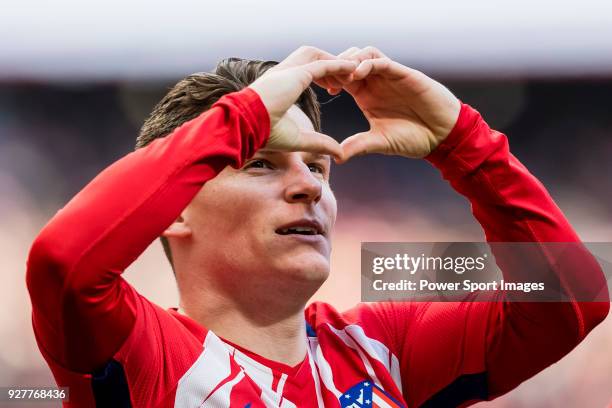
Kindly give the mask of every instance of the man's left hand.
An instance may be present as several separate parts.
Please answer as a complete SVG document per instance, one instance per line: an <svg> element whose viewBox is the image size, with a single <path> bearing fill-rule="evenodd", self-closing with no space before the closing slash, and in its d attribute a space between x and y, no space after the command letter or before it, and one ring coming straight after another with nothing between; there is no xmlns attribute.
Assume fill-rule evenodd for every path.
<svg viewBox="0 0 612 408"><path fill-rule="evenodd" d="M346 78L339 77L344 84L343 89L351 94L369 122L370 130L350 136L341 143L343 150L343 163L354 156L372 153L378 153L416 158L425 157L435 149L448 135L457 121L460 110L460 102L446 87L416 70L409 68L390 59L372 46L361 49L353 47L340 54L338 58L355 61L359 65L352 75L352 82L346 83ZM329 87L328 91L332 94L340 93L341 89Z"/></svg>

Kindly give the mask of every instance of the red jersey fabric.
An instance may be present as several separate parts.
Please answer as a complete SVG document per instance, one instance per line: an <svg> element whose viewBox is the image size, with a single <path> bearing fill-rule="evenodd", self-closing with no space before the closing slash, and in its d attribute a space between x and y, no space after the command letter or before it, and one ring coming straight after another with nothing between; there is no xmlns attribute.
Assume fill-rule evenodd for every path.
<svg viewBox="0 0 612 408"><path fill-rule="evenodd" d="M222 97L212 108L144 148L132 152L105 169L52 218L33 243L27 263L27 282L33 306L33 325L38 345L59 386L70 386L70 400L64 406L163 407L415 407L460 406L501 395L570 352L608 313L609 303L512 303L502 301L495 303L364 303L342 313L319 301L306 307L304 328L308 335L307 354L302 362L293 368L264 358L223 340L185 315L163 309L144 298L120 276L123 271L171 224L204 184L228 165L238 167L266 142L270 129L268 114L258 95L248 88ZM578 237L544 188L509 151L506 136L490 129L475 110L463 103L457 124L444 142L427 158L457 190L470 201L474 215L483 227L488 242L505 241L578 242ZM582 282L605 282L603 273L584 253L586 268L561 270L551 265L551 270L579 288ZM513 270L502 268L506 278Z"/></svg>

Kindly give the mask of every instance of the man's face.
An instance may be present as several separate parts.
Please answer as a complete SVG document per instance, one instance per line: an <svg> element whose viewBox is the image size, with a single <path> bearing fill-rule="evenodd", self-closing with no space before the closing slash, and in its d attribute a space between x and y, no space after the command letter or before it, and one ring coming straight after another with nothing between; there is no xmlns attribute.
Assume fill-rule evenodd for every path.
<svg viewBox="0 0 612 408"><path fill-rule="evenodd" d="M336 218L337 207L335 198L329 186L330 164L329 156L303 152L281 152L261 149L238 170L228 166L215 178L206 183L183 213L184 220L192 230L190 266L204 270L215 270L238 279L249 279L269 278L274 281L282 277L286 283L314 284L319 285L328 277L330 265L331 230ZM312 124L306 115L294 105L286 114L301 128L313 130Z"/></svg>

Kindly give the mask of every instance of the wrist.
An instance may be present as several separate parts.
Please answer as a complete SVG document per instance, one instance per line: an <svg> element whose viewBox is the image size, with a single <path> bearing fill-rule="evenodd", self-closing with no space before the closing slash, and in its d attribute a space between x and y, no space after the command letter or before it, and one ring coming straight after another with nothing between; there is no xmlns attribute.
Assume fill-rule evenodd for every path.
<svg viewBox="0 0 612 408"><path fill-rule="evenodd" d="M462 109L462 103L456 97L452 96L452 99L448 100L447 106L440 108L440 111L444 111L445 125L440 126L434 133L434 141L432 144L433 147L430 152L431 153L446 140L457 126Z"/></svg>
<svg viewBox="0 0 612 408"><path fill-rule="evenodd" d="M252 131L253 139L255 150L264 146L269 138L271 127L268 114L267 109L259 94L252 89L247 87L240 91L228 94L222 97L217 103L223 103L224 99L240 109L239 111L246 120Z"/></svg>
<svg viewBox="0 0 612 408"><path fill-rule="evenodd" d="M482 123L488 132L488 127L478 112L469 105L460 102L460 108L457 119L455 124L449 133L425 159L431 163L436 167L443 170L449 167L454 167L454 172L469 171L470 156L478 156L480 153L478 146L473 147L467 146L468 140L483 126L477 126Z"/></svg>

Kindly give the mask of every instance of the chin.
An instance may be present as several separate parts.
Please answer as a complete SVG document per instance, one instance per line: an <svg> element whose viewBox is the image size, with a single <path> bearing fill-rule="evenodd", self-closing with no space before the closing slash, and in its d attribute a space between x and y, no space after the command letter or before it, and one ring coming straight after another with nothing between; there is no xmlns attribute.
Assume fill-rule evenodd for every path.
<svg viewBox="0 0 612 408"><path fill-rule="evenodd" d="M330 272L330 267L329 260L321 254L314 255L310 254L308 255L296 256L292 257L282 264L278 266L279 271L277 276L285 276L296 283L301 282L305 284L316 284L320 286L328 277Z"/></svg>

